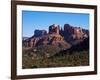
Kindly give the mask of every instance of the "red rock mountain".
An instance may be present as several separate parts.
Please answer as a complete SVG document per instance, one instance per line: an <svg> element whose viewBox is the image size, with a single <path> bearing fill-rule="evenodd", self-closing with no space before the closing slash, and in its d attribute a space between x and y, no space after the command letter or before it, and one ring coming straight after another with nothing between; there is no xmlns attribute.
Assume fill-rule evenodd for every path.
<svg viewBox="0 0 100 80"><path fill-rule="evenodd" d="M54 24L50 26L49 25L49 30L48 34L46 30L36 30L34 31L34 35L31 37L25 40L23 40L23 46L28 47L36 47L42 45L51 45L59 47L64 49L68 49L69 48L73 45L83 41L84 39L89 37L89 31L81 28L79 27L74 27L68 24L66 24L64 25L64 29L61 29L59 25Z"/></svg>
<svg viewBox="0 0 100 80"><path fill-rule="evenodd" d="M64 30L63 30L60 32L62 36L63 36L66 41L73 45L78 43L84 40L84 39L89 37L89 31L85 29L83 29L80 27L74 27L68 24L65 24L64 26Z"/></svg>

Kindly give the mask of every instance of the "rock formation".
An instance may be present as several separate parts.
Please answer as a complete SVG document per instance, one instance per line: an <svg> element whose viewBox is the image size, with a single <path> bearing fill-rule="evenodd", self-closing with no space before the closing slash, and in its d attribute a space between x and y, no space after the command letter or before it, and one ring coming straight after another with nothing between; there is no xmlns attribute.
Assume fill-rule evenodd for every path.
<svg viewBox="0 0 100 80"><path fill-rule="evenodd" d="M74 27L68 24L65 24L64 26L64 30L63 30L61 35L64 36L65 40L69 42L69 43L73 45L74 44L78 44L76 43L84 40L84 39L89 37L89 31L81 28L79 27Z"/></svg>
<svg viewBox="0 0 100 80"><path fill-rule="evenodd" d="M54 34L52 33L59 34L60 28L60 26L55 24L54 24L50 26L49 27L49 34Z"/></svg>
<svg viewBox="0 0 100 80"><path fill-rule="evenodd" d="M34 36L37 37L39 37L47 34L47 31L45 30L35 30L34 32Z"/></svg>
<svg viewBox="0 0 100 80"><path fill-rule="evenodd" d="M34 31L34 35L31 37L25 40L23 40L23 46L28 47L35 47L43 45L51 45L59 47L63 49L67 49L71 47L71 46L83 41L85 39L89 37L89 31L81 28L79 27L74 27L68 24L66 24L64 25L64 29L61 28L60 30L60 26L55 24L54 24L50 26L49 25L49 29L48 34L46 30L36 30Z"/></svg>

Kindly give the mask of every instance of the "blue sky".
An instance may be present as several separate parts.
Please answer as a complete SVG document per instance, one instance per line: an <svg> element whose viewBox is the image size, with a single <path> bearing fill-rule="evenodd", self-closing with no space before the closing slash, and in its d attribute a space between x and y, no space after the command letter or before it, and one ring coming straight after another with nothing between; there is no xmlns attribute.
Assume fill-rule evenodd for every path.
<svg viewBox="0 0 100 80"><path fill-rule="evenodd" d="M89 29L89 14L84 14L80 13L82 14L78 13L69 13L55 12L42 12L28 11L22 11L22 19L23 33L23 37L32 37L30 36L34 35L34 30L37 29L44 30L44 29L48 31L49 26L53 24L57 24L61 26L63 29L64 24L68 23L69 24L73 26L80 27L87 29Z"/></svg>

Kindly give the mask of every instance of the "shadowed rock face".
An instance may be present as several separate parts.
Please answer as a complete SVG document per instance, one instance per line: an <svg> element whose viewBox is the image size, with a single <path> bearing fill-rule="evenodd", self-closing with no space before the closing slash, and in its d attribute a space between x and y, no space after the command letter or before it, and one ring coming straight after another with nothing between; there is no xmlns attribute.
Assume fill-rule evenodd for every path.
<svg viewBox="0 0 100 80"><path fill-rule="evenodd" d="M47 34L47 31L45 30L35 30L34 32L34 36L37 37L39 37Z"/></svg>
<svg viewBox="0 0 100 80"><path fill-rule="evenodd" d="M64 29L60 29L60 26L55 24L54 24L50 26L49 25L49 30L48 34L46 30L36 30L34 31L34 35L31 37L25 40L23 40L23 46L28 47L36 47L42 45L53 45L59 47L63 49L67 49L74 45L75 45L83 41L85 41L83 40L89 37L89 31L81 28L79 27L74 27L68 24L66 24L64 25Z"/></svg>
<svg viewBox="0 0 100 80"><path fill-rule="evenodd" d="M81 28L79 27L74 27L68 24L65 24L64 27L64 29L61 33L62 36L64 36L64 39L72 45L74 45L81 41L85 40L84 39L89 37L89 31Z"/></svg>

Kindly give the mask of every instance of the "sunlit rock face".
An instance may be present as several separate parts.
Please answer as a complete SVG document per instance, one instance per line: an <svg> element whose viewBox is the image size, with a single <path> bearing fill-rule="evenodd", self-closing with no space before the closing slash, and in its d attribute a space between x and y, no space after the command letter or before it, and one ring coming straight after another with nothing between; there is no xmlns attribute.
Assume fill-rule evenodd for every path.
<svg viewBox="0 0 100 80"><path fill-rule="evenodd" d="M42 45L51 45L59 47L64 48L64 49L69 48L73 45L74 45L83 41L84 39L89 38L89 31L81 28L79 27L74 27L68 24L65 24L63 28L63 30L59 25L53 24L47 29L49 29L48 32L45 30L36 30L34 31L34 35L31 37L23 41L23 45L27 47L36 47Z"/></svg>
<svg viewBox="0 0 100 80"><path fill-rule="evenodd" d="M49 27L49 33L51 34L56 33L54 34L59 34L60 28L60 26L55 24L54 24L50 26Z"/></svg>

